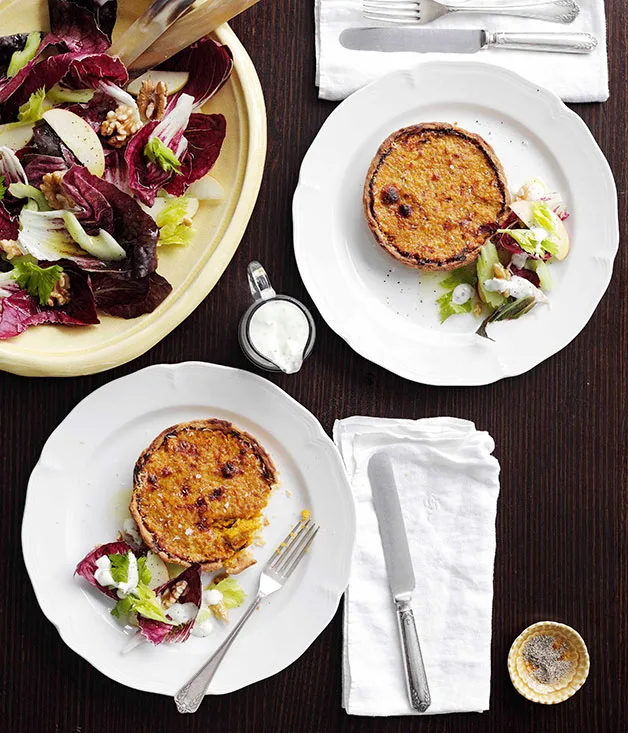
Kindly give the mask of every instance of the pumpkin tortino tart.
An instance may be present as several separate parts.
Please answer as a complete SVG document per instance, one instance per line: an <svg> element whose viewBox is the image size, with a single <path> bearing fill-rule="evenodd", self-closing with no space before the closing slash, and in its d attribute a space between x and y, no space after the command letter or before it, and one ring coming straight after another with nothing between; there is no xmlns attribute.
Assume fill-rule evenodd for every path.
<svg viewBox="0 0 628 733"><path fill-rule="evenodd" d="M134 470L134 484L130 510L148 547L165 561L186 566L197 563L207 572L223 568L230 574L238 573L255 562L248 548L266 522L262 512L277 481L277 472L269 455L254 437L224 420L209 419L177 424L163 431L139 457Z"/></svg>
<svg viewBox="0 0 628 733"><path fill-rule="evenodd" d="M379 244L397 259L415 268L427 270L452 270L475 260L482 245L498 228L505 215L510 198L503 168L494 151L480 136L447 123L431 122L403 128L390 135L381 145L369 168L363 194L364 209L369 226Z"/></svg>

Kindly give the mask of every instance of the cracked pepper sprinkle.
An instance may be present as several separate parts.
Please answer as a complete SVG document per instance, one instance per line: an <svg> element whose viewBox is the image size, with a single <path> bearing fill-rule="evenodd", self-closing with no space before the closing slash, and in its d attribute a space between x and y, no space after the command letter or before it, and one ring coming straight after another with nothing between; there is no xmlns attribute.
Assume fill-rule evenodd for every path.
<svg viewBox="0 0 628 733"><path fill-rule="evenodd" d="M571 662L562 658L567 648L566 644L549 635L539 635L528 640L524 647L523 652L524 659L532 666L532 673L536 680L544 684L550 684L555 683L566 677L572 668Z"/></svg>

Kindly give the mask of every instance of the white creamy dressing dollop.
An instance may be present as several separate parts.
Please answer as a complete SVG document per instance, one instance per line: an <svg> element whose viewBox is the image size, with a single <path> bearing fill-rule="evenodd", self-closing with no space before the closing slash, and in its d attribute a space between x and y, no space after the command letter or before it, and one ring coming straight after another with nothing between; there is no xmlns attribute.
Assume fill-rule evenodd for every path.
<svg viewBox="0 0 628 733"><path fill-rule="evenodd" d="M193 626L191 630L191 635L198 637L204 637L208 636L213 632L214 628L213 622L209 616L201 621L197 620Z"/></svg>
<svg viewBox="0 0 628 733"><path fill-rule="evenodd" d="M309 338L310 329L308 319L300 308L292 302L282 299L275 299L264 303L254 311L249 323L248 333L251 343L257 351L284 372L289 374L297 372L302 365L304 352Z"/></svg>
<svg viewBox="0 0 628 733"><path fill-rule="evenodd" d="M187 603L175 603L168 608L165 612L168 617L172 620L175 626L187 623L196 618L198 607L193 603L189 602Z"/></svg>
<svg viewBox="0 0 628 733"><path fill-rule="evenodd" d="M214 629L214 625L211 612L209 606L220 604L223 599L223 595L219 590L215 589L202 591L202 598L201 607L197 616L196 621L191 631L192 635L199 637L205 637L211 634Z"/></svg>
<svg viewBox="0 0 628 733"><path fill-rule="evenodd" d="M474 289L470 284L462 283L457 285L452 292L452 302L458 305L463 305L469 301L473 295Z"/></svg>
<svg viewBox="0 0 628 733"><path fill-rule="evenodd" d="M215 605L219 604L223 599L223 594L218 590L214 588L214 589L209 590L202 592L202 604L206 606Z"/></svg>
<svg viewBox="0 0 628 733"><path fill-rule="evenodd" d="M95 580L102 586L108 586L118 589L118 595L128 595L137 589L139 578L138 573L137 560L133 552L129 551L129 561L127 581L123 581L118 584L113 578L111 572L111 563L108 556L104 555L95 561L97 568L94 574Z"/></svg>
<svg viewBox="0 0 628 733"><path fill-rule="evenodd" d="M546 303L550 301L541 290L537 288L527 279L517 276L513 276L510 280L494 278L484 281L484 286L487 291L494 292L498 292L504 295L512 297L516 299L533 296L538 303Z"/></svg>

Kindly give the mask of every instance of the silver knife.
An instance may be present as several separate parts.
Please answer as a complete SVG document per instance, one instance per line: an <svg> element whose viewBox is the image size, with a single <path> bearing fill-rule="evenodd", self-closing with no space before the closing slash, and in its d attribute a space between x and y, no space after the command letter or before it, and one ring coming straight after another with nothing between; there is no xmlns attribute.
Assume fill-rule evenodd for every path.
<svg viewBox="0 0 628 733"><path fill-rule="evenodd" d="M597 45L597 40L593 35L586 33L530 33L490 32L486 30L474 29L463 30L414 28L352 28L344 30L340 36L340 43L347 49L355 50L389 52L413 52L474 53L485 48L504 48L518 50L577 53L590 53Z"/></svg>
<svg viewBox="0 0 628 733"><path fill-rule="evenodd" d="M411 604L412 594L415 587L415 580L402 513L390 458L386 453L376 452L369 461L368 472L374 505L378 520L390 588L396 606L406 677L408 694L412 707L421 712L425 712L431 703L431 699L418 636Z"/></svg>

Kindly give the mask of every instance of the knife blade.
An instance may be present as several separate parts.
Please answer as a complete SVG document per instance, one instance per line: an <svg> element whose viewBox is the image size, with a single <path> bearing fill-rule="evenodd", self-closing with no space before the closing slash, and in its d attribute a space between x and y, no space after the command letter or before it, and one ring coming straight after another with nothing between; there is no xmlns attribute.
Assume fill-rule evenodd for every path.
<svg viewBox="0 0 628 733"><path fill-rule="evenodd" d="M396 484L391 460L387 453L379 451L374 454L369 461L367 470L372 492L373 502L377 517L390 589L395 603L403 654L408 696L412 706L420 712L426 712L431 702L431 698L411 603L412 595L416 583L407 539L407 535Z"/></svg>
<svg viewBox="0 0 628 733"><path fill-rule="evenodd" d="M372 490L373 502L377 516L390 588L395 600L410 598L415 586L415 580L405 527L390 458L386 453L378 452L371 457L368 466L368 475Z"/></svg>
<svg viewBox="0 0 628 733"><path fill-rule="evenodd" d="M377 27L379 28L352 28L344 30L339 37L341 45L350 50L386 52L412 52L473 53L488 48L580 54L591 53L597 46L597 39L589 33L517 32L491 32L479 29L472 29L392 28Z"/></svg>
<svg viewBox="0 0 628 733"><path fill-rule="evenodd" d="M418 52L473 53L482 49L486 42L486 32L482 30L471 29L455 30L451 29L401 28L351 28L343 31L340 36L340 43L346 48L352 50L362 50L386 52Z"/></svg>

